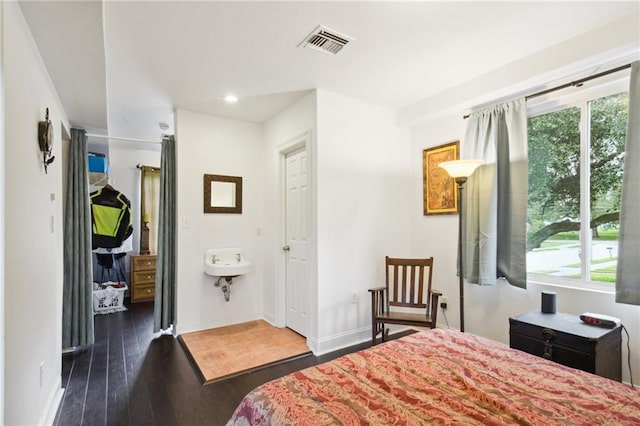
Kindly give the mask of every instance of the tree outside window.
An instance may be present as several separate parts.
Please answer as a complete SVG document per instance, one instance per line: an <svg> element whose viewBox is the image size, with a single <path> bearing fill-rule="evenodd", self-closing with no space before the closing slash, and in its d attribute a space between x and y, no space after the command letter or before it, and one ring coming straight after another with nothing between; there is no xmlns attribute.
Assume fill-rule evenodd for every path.
<svg viewBox="0 0 640 426"><path fill-rule="evenodd" d="M527 247L527 260L529 273L588 281L614 283L617 255L618 227L628 110L628 93L619 93L587 101L575 106L528 118L529 178Z"/></svg>

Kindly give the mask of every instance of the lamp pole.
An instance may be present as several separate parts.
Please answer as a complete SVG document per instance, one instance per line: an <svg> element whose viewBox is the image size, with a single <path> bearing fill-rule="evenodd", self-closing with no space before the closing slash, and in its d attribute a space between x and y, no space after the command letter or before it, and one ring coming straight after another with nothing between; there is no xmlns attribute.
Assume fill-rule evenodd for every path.
<svg viewBox="0 0 640 426"><path fill-rule="evenodd" d="M458 191L459 213L458 236L458 258L459 290L460 321L460 331L464 333L464 291L463 256L462 231L463 197L462 199L464 185L467 180L467 177L456 177L455 182L457 183Z"/></svg>
<svg viewBox="0 0 640 426"><path fill-rule="evenodd" d="M460 316L460 331L464 333L464 283L463 262L462 227L463 203L463 189L468 177L484 162L481 160L453 160L439 163L439 167L443 168L456 182L458 189L459 221L458 228L458 261Z"/></svg>

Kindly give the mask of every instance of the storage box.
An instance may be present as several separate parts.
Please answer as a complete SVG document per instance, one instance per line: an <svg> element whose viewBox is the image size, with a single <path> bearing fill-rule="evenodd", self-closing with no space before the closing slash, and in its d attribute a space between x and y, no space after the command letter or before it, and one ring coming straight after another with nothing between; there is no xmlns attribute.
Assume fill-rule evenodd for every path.
<svg viewBox="0 0 640 426"><path fill-rule="evenodd" d="M622 377L621 350L621 325L611 329L589 325L581 321L578 316L564 313L549 314L536 311L532 311L509 318L510 326L510 347L571 367L599 375L620 382Z"/></svg>
<svg viewBox="0 0 640 426"><path fill-rule="evenodd" d="M123 305L125 293L128 288L125 284L123 287L118 288L110 286L102 289L94 290L93 293L93 306L94 314L99 314L115 312L126 310L126 309Z"/></svg>
<svg viewBox="0 0 640 426"><path fill-rule="evenodd" d="M102 173L108 174L108 167L107 158L103 156L99 156L94 154L89 153L88 158L88 164L89 172Z"/></svg>

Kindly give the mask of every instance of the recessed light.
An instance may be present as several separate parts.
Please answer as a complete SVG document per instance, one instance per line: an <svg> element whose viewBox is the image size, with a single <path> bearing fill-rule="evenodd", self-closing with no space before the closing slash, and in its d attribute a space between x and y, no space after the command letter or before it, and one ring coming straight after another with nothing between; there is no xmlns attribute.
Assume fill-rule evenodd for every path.
<svg viewBox="0 0 640 426"><path fill-rule="evenodd" d="M225 101L229 103L234 103L238 102L238 97L234 95L226 95L224 98Z"/></svg>

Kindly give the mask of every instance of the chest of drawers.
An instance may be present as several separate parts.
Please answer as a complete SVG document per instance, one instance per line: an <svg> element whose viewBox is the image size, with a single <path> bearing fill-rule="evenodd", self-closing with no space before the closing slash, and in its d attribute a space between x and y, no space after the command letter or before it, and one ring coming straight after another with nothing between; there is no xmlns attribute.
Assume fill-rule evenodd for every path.
<svg viewBox="0 0 640 426"><path fill-rule="evenodd" d="M586 371L621 382L621 325L611 328L603 328L583 323L578 316L561 313L551 314L545 314L538 311L534 311L510 318L510 347L557 362L564 365Z"/></svg>
<svg viewBox="0 0 640 426"><path fill-rule="evenodd" d="M156 257L155 255L140 255L131 257L131 303L154 300L155 296Z"/></svg>

